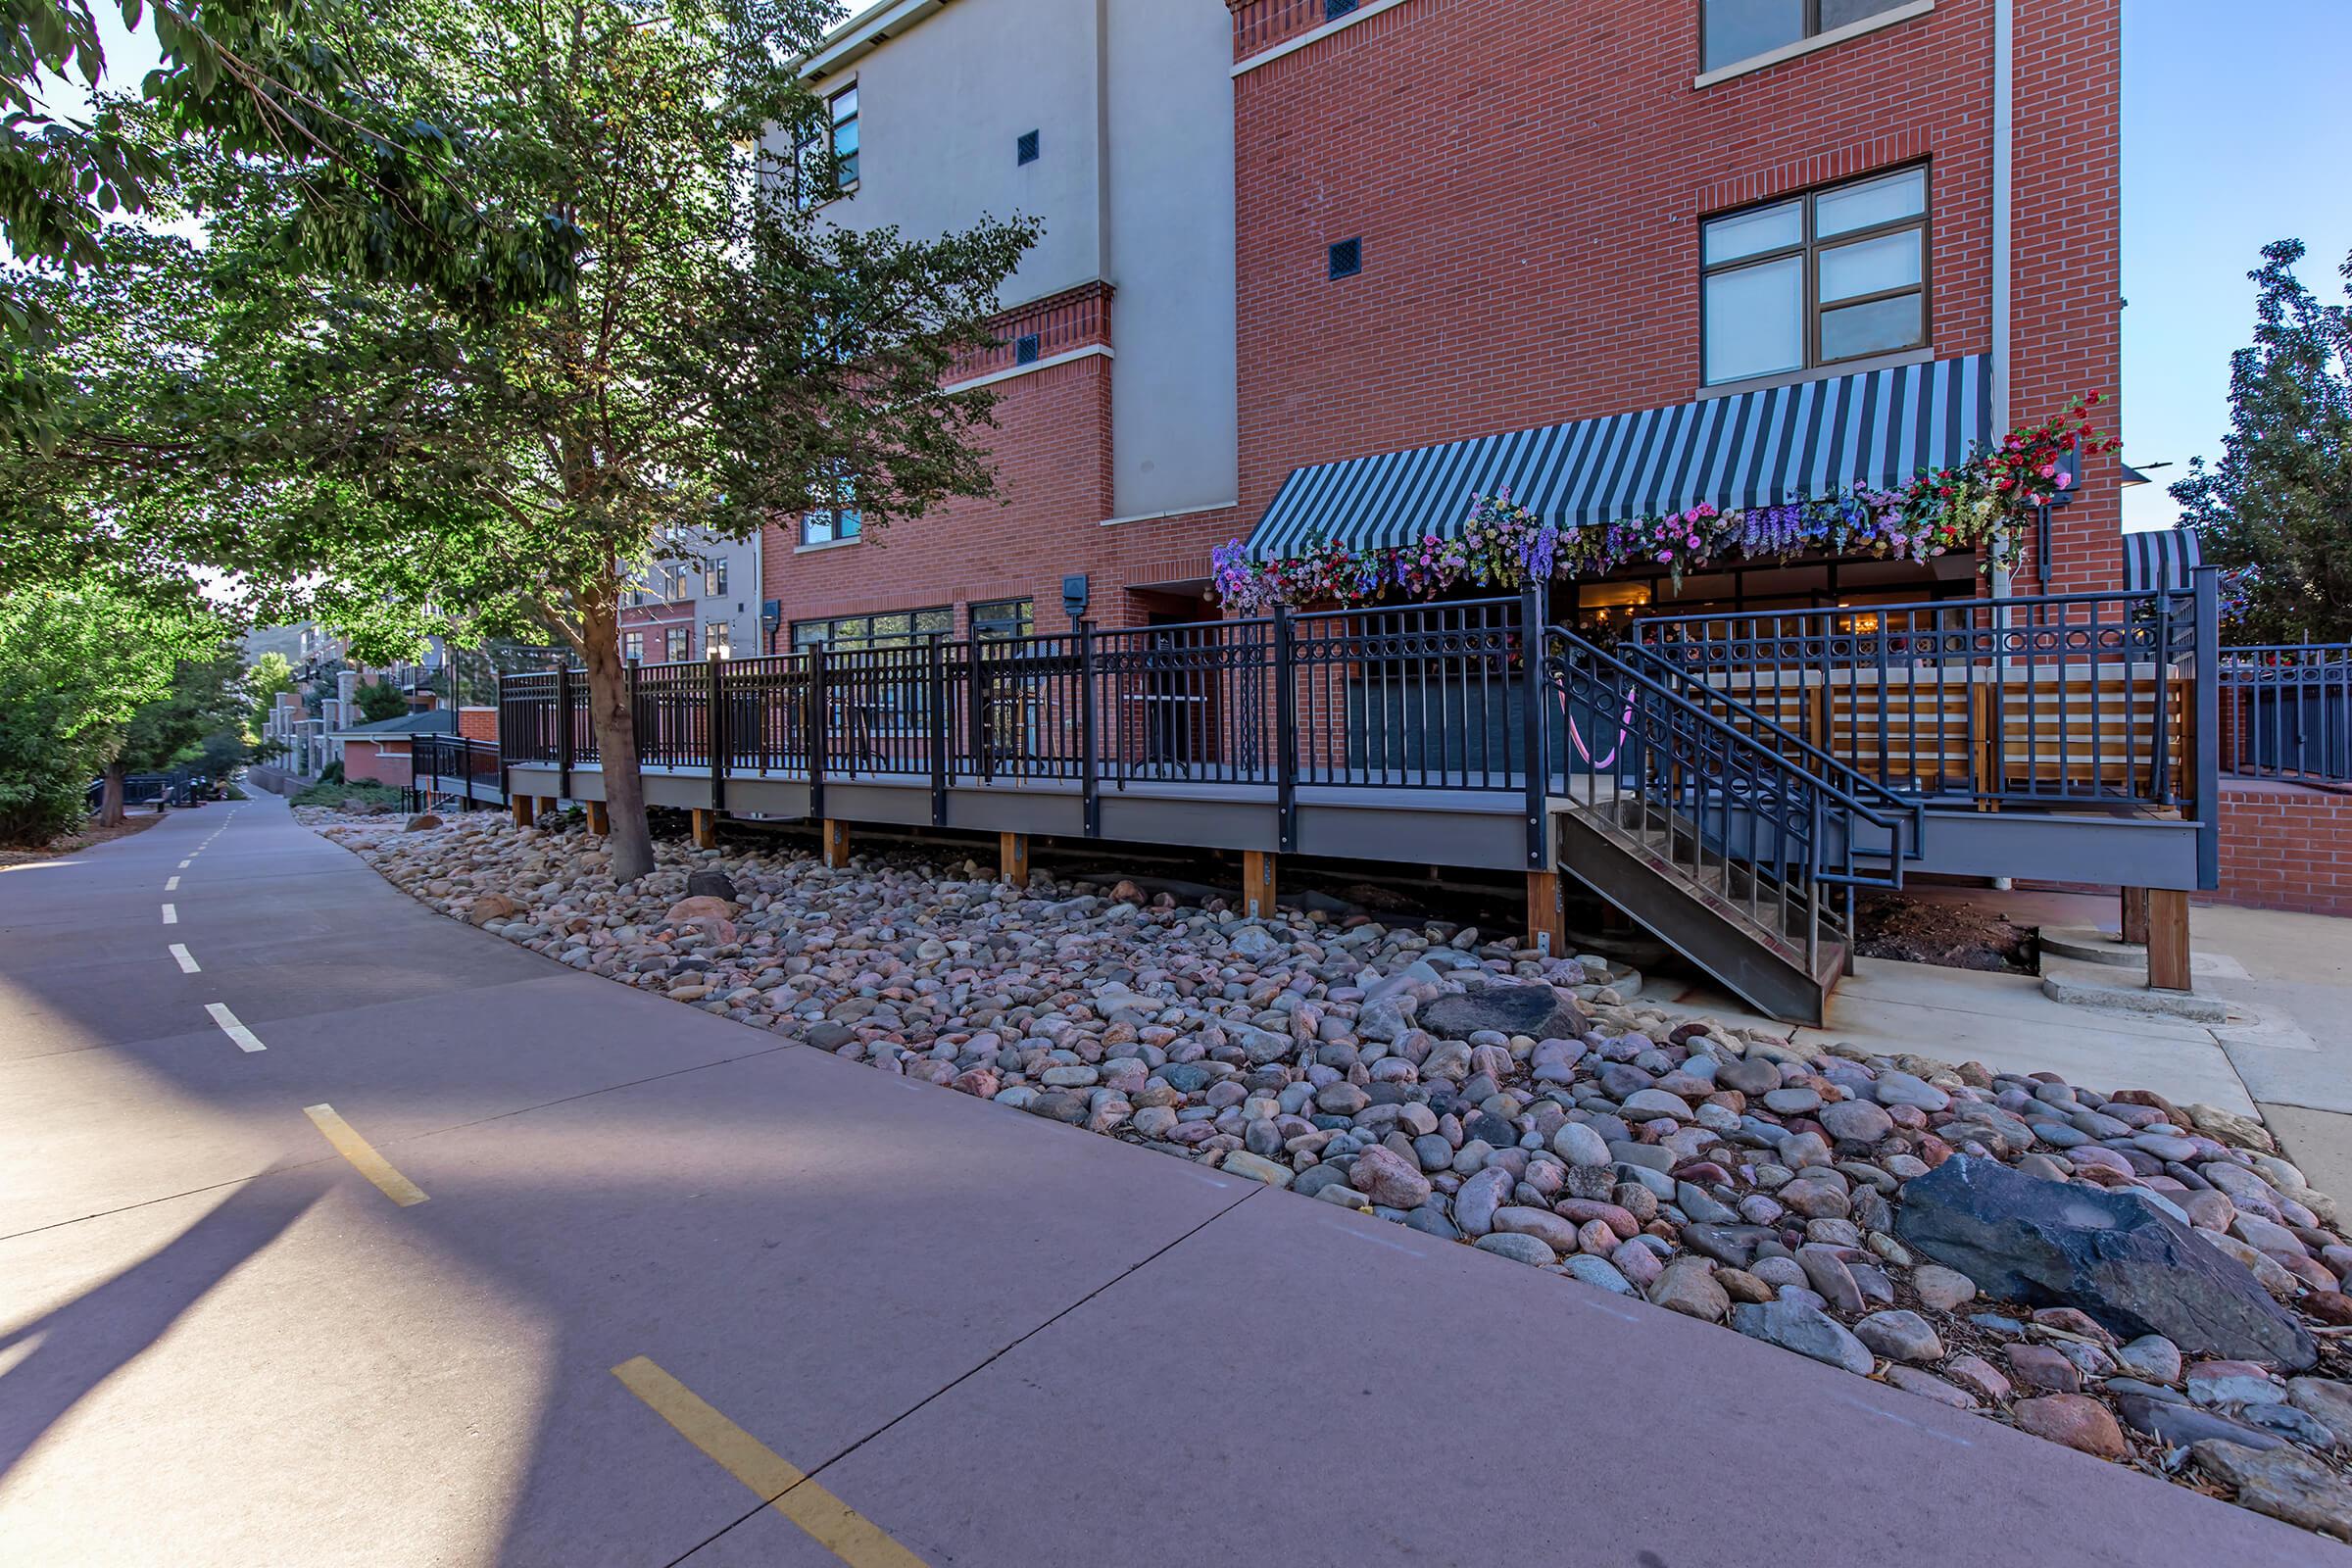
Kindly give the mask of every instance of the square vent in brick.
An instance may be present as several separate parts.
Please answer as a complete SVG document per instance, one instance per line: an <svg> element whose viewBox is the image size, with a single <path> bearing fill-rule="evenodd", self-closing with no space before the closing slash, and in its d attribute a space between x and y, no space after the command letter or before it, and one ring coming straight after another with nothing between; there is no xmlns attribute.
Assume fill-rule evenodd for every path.
<svg viewBox="0 0 2352 1568"><path fill-rule="evenodd" d="M1329 276L1334 279L1354 275L1362 271L1362 242L1359 236L1332 244L1329 248Z"/></svg>
<svg viewBox="0 0 2352 1568"><path fill-rule="evenodd" d="M1037 363L1041 356L1041 338L1039 334L1031 333L1017 337L1015 343L1015 365L1029 365Z"/></svg>
<svg viewBox="0 0 2352 1568"><path fill-rule="evenodd" d="M1358 0L1323 0L1323 14L1326 21L1337 20L1357 10Z"/></svg>
<svg viewBox="0 0 2352 1568"><path fill-rule="evenodd" d="M1038 161L1041 149L1040 130L1033 129L1020 135L1016 141L1016 165L1026 165Z"/></svg>

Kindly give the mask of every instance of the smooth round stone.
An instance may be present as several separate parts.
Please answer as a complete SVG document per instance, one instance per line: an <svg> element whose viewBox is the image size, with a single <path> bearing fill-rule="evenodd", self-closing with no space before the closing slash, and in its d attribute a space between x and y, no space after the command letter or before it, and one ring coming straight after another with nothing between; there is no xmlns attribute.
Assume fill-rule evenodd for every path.
<svg viewBox="0 0 2352 1568"><path fill-rule="evenodd" d="M1808 1088L1793 1087L1771 1090L1762 1097L1766 1107L1778 1115L1804 1115L1821 1108L1822 1102L1818 1092Z"/></svg>
<svg viewBox="0 0 2352 1568"><path fill-rule="evenodd" d="M1893 1120L1885 1108L1869 1101L1855 1100L1833 1102L1822 1107L1817 1118L1825 1131L1834 1139L1842 1142L1875 1144L1892 1133Z"/></svg>
<svg viewBox="0 0 2352 1568"><path fill-rule="evenodd" d="M1480 1250L1531 1265L1546 1266L1558 1261L1554 1250L1537 1237L1513 1232L1494 1232L1478 1238L1474 1244Z"/></svg>
<svg viewBox="0 0 2352 1568"><path fill-rule="evenodd" d="M1779 1088L1782 1073L1776 1063L1759 1056L1732 1057L1719 1063L1714 1077L1719 1086L1749 1095L1762 1095Z"/></svg>
<svg viewBox="0 0 2352 1568"><path fill-rule="evenodd" d="M1603 1167L1613 1164L1613 1157L1605 1140L1590 1126L1576 1122L1563 1122L1553 1134L1550 1143L1551 1150L1571 1166Z"/></svg>

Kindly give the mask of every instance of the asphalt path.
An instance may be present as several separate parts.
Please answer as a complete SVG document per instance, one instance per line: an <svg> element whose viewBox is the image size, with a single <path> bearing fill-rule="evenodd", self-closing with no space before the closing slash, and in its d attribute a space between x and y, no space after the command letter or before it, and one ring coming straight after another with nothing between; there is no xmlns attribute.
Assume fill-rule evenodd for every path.
<svg viewBox="0 0 2352 1568"><path fill-rule="evenodd" d="M56 1564L1006 1565L1721 1564L2312 1564L2342 1553L2319 1538L1727 1333L1411 1231L880 1072L561 966L425 910L267 798L202 807L79 856L0 872L0 1563Z"/></svg>

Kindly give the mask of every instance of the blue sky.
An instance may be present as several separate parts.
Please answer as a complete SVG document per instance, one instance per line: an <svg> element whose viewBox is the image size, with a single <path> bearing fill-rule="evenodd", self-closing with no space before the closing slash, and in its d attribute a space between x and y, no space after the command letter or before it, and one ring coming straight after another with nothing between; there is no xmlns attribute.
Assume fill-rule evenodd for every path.
<svg viewBox="0 0 2352 1568"><path fill-rule="evenodd" d="M2123 428L2133 464L2173 463L2125 498L2128 526L2170 523L2177 511L2163 489L2194 455L2217 456L2228 424L2228 356L2251 336L2253 288L2246 277L2265 242L2298 236L2311 247L2302 274L2325 298L2343 298L2335 271L2352 250L2352 173L2347 168L2344 106L2352 101L2352 0L2247 0L2226 9L2205 0L2124 0L2123 336ZM129 85L155 59L151 37L125 41L115 5L96 4L115 79ZM885 0L852 5L859 12Z"/></svg>

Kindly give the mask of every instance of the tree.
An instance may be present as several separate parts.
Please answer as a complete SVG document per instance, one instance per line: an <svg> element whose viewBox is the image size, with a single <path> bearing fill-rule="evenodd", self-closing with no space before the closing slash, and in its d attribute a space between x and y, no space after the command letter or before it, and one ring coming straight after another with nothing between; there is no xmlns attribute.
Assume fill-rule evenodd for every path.
<svg viewBox="0 0 2352 1568"><path fill-rule="evenodd" d="M397 717L409 710L407 696L387 679L374 683L360 682L355 687L355 701L364 720L371 722Z"/></svg>
<svg viewBox="0 0 2352 1568"><path fill-rule="evenodd" d="M118 826L123 818L122 781L127 773L165 771L194 760L203 749L206 736L239 714L247 700L239 682L240 659L233 648L218 642L208 653L179 659L164 689L134 710L123 724L105 773L106 784L99 825Z"/></svg>
<svg viewBox="0 0 2352 1568"><path fill-rule="evenodd" d="M514 211L486 198L469 173L498 151L374 91L333 41L357 8L329 0L115 0L126 27L151 26L161 59L133 98L113 89L89 0L0 0L0 237L13 255L71 280L113 260L103 239L106 216L172 210L176 193L170 152L179 143L198 143L222 156L270 159L288 175L274 238L287 252L363 275L418 283L471 309L494 310L567 288L576 230L557 208ZM46 300L0 275L0 433L44 445L55 439L48 381L21 357L55 324ZM77 77L91 92L91 112L77 117L50 105L57 86Z"/></svg>
<svg viewBox="0 0 2352 1568"><path fill-rule="evenodd" d="M2283 240L2263 248L2264 265L2248 274L2259 286L2254 343L2231 356L2231 427L2218 465L2192 459L2189 476L2170 487L2209 563L2238 569L2245 600L2238 628L2250 641L2352 640L2352 305L2322 303L2297 277L2293 269L2306 253L2301 241ZM2352 258L2339 271L2352 287Z"/></svg>
<svg viewBox="0 0 2352 1568"><path fill-rule="evenodd" d="M291 268L271 240L300 202L285 170L249 156L211 169L212 243L137 279L127 313L172 342L100 384L72 378L77 405L65 444L105 454L105 505L147 549L208 563L256 587L263 619L313 613L352 637L354 657L380 663L418 652L426 631L457 628L465 642L554 628L585 663L590 716L602 753L616 878L642 876L653 864L617 622L630 577L688 529L740 540L773 517L853 491L869 532L953 495L987 495L995 475L976 434L990 424L991 393L940 389L959 355L987 344L999 287L1037 232L1030 222L990 220L933 240L830 227L793 200L791 165L763 148L822 120L792 67L837 12L829 0L409 0L376 8L338 44L357 75L499 155L471 172L497 210L563 209L582 233L567 293L497 312L459 307L444 290Z"/></svg>
<svg viewBox="0 0 2352 1568"><path fill-rule="evenodd" d="M244 674L243 685L249 699L250 723L257 731L265 728L274 708L277 695L295 690L295 681L291 663L282 653L270 649L259 656Z"/></svg>
<svg viewBox="0 0 2352 1568"><path fill-rule="evenodd" d="M0 594L0 842L42 843L81 820L88 782L114 761L123 742L124 728L142 707L170 690L178 662L218 644L222 626L209 615L161 613L145 600L92 582L63 587L32 585Z"/></svg>

